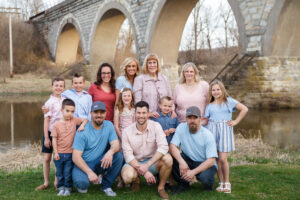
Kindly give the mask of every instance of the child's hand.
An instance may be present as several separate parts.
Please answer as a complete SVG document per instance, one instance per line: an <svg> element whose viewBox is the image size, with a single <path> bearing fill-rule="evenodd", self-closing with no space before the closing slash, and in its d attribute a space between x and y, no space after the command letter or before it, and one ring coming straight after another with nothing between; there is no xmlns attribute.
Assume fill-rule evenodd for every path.
<svg viewBox="0 0 300 200"><path fill-rule="evenodd" d="M45 147L49 149L51 146L51 142L49 138L45 138L44 145Z"/></svg>
<svg viewBox="0 0 300 200"><path fill-rule="evenodd" d="M49 108L45 106L42 106L42 110L43 114L47 114L45 113L49 112Z"/></svg>
<svg viewBox="0 0 300 200"><path fill-rule="evenodd" d="M79 132L83 131L84 129L84 125L80 125L77 130Z"/></svg>
<svg viewBox="0 0 300 200"><path fill-rule="evenodd" d="M228 125L233 127L239 123L235 120L231 120L227 122Z"/></svg>
<svg viewBox="0 0 300 200"><path fill-rule="evenodd" d="M54 157L55 160L60 160L60 158L59 154L55 154Z"/></svg>
<svg viewBox="0 0 300 200"><path fill-rule="evenodd" d="M171 118L176 118L177 116L176 112L174 111L172 111L171 114Z"/></svg>
<svg viewBox="0 0 300 200"><path fill-rule="evenodd" d="M168 136L170 135L170 131L168 130L164 130L165 135Z"/></svg>
<svg viewBox="0 0 300 200"><path fill-rule="evenodd" d="M170 128L169 131L170 134L175 132L177 130L174 128Z"/></svg>
<svg viewBox="0 0 300 200"><path fill-rule="evenodd" d="M150 117L156 118L160 117L160 116L158 112L151 112L149 116Z"/></svg>

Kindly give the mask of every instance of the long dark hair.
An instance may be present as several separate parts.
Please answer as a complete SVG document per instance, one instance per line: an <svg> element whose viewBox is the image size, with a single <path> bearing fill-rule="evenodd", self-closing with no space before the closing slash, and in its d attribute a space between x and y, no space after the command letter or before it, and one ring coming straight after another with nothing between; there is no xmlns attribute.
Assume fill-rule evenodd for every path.
<svg viewBox="0 0 300 200"><path fill-rule="evenodd" d="M101 75L103 67L109 67L111 71L111 78L109 82L112 94L113 93L115 92L115 77L114 79L115 73L113 67L108 63L102 63L99 67L97 74L97 81L94 82L95 85L99 86L101 85L103 81L101 77Z"/></svg>

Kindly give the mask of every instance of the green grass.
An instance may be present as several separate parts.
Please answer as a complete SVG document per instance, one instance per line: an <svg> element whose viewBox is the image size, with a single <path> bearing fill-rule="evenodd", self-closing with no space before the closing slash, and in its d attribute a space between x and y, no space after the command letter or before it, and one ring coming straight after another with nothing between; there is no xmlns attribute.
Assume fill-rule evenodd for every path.
<svg viewBox="0 0 300 200"><path fill-rule="evenodd" d="M300 199L300 167L297 165L283 165L259 164L257 165L236 166L231 168L231 172L232 194L227 194L219 193L215 191L211 192L204 192L201 183L197 183L192 185L190 190L184 193L175 196L170 195L170 199L252 199L278 199L282 200L287 199ZM43 183L42 171L41 167L37 169L28 169L23 172L15 172L8 174L4 171L0 171L0 195L1 199L58 199L56 192L51 184L51 188L44 191L34 191L35 187ZM99 189L99 185L91 185L87 194L80 194L76 191L73 192L70 197L60 197L63 199L124 199L128 200L133 199L159 199L156 192L157 186L147 186L143 180L141 187L141 191L138 193L133 193L130 188L119 189L113 188L117 193L119 195L115 198L108 198ZM51 182L53 183L54 174L52 170L51 177Z"/></svg>

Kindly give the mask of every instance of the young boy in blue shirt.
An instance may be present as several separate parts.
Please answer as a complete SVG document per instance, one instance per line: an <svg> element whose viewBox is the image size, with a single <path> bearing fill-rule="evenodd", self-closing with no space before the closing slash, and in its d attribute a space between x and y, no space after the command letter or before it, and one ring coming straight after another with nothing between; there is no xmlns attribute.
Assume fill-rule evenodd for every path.
<svg viewBox="0 0 300 200"><path fill-rule="evenodd" d="M88 92L84 90L83 89L85 85L85 80L83 76L79 74L75 73L72 79L72 89L67 90L62 93L62 95L65 99L66 98L73 100L75 103L75 111L74 116L80 118L89 119L90 121L90 112L92 104L92 98Z"/></svg>
<svg viewBox="0 0 300 200"><path fill-rule="evenodd" d="M165 96L161 98L159 102L159 109L160 107L159 113L160 117L151 119L153 120L160 123L165 134L169 146L176 129L179 123L177 117L175 118L171 118L171 114L170 114L172 111L173 102L172 98L168 96Z"/></svg>

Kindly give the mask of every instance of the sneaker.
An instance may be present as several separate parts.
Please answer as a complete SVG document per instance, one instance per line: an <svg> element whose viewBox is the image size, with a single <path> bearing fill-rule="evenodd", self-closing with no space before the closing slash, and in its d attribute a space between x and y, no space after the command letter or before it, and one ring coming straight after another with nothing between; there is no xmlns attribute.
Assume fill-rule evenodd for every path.
<svg viewBox="0 0 300 200"><path fill-rule="evenodd" d="M88 189L81 189L77 188L78 192L81 193L87 193Z"/></svg>
<svg viewBox="0 0 300 200"><path fill-rule="evenodd" d="M64 189L60 189L57 195L58 196L64 196L65 190Z"/></svg>
<svg viewBox="0 0 300 200"><path fill-rule="evenodd" d="M111 188L107 188L103 190L102 190L106 195L111 197L116 196L116 194Z"/></svg>
<svg viewBox="0 0 300 200"><path fill-rule="evenodd" d="M63 197L64 196L70 196L70 192L71 194L70 190L65 190Z"/></svg>

